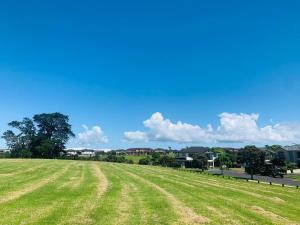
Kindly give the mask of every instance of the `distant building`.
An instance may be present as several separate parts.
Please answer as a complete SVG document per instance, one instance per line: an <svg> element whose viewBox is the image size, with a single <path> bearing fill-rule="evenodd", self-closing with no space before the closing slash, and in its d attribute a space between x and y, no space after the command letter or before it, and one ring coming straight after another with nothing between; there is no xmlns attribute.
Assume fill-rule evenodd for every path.
<svg viewBox="0 0 300 225"><path fill-rule="evenodd" d="M297 164L298 167L300 167L300 145L294 145L290 146L286 146L282 148L283 150L278 152L278 154L284 155L286 161Z"/></svg>
<svg viewBox="0 0 300 225"><path fill-rule="evenodd" d="M265 147L260 148L261 150L265 152L265 156L266 162L270 162L273 158L277 157L277 156L284 159L286 162L295 163L299 168L300 166L300 145L293 145L291 146L285 146L283 147L279 146L278 149L275 150L269 149Z"/></svg>
<svg viewBox="0 0 300 225"><path fill-rule="evenodd" d="M208 147L189 147L185 148L178 152L183 156L186 156L187 155L192 157L194 155L204 154L208 152L210 152L210 148Z"/></svg>
<svg viewBox="0 0 300 225"><path fill-rule="evenodd" d="M131 148L129 149L128 149L125 151L127 155L136 156L141 156L150 155L155 152L154 151L152 148Z"/></svg>
<svg viewBox="0 0 300 225"><path fill-rule="evenodd" d="M82 158L91 158L96 156L96 154L95 150L89 150L88 149L80 151L80 154L78 156Z"/></svg>
<svg viewBox="0 0 300 225"><path fill-rule="evenodd" d="M178 156L180 157L176 157L176 162L180 165L181 165L182 168L185 168L187 162L189 162L193 161L193 158L192 157L184 156Z"/></svg>
<svg viewBox="0 0 300 225"><path fill-rule="evenodd" d="M86 149L69 149L67 150L66 151L66 155L73 158L90 158L94 157L98 154L104 153L105 152L100 150Z"/></svg>
<svg viewBox="0 0 300 225"><path fill-rule="evenodd" d="M214 152L213 153L209 147L188 147L183 149L177 153L178 157L176 158L177 162L181 164L182 167L184 167L183 162L185 162L192 161L194 157L195 157L198 155L204 155L207 157L208 161L207 161L209 169L210 168L214 168L215 162L216 158L217 160L217 156Z"/></svg>
<svg viewBox="0 0 300 225"><path fill-rule="evenodd" d="M8 149L0 149L0 154L10 153L9 152L11 151Z"/></svg>

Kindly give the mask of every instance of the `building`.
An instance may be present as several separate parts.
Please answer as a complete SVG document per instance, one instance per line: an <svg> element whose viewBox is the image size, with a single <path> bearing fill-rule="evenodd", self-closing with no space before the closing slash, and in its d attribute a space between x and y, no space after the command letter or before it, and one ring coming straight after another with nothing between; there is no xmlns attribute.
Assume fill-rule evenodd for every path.
<svg viewBox="0 0 300 225"><path fill-rule="evenodd" d="M11 151L8 149L0 149L0 154L10 153L9 152Z"/></svg>
<svg viewBox="0 0 300 225"><path fill-rule="evenodd" d="M280 154L284 157L287 162L295 163L299 168L300 166L300 145L294 145L290 146L284 146L281 151L278 152L278 154Z"/></svg>
<svg viewBox="0 0 300 225"><path fill-rule="evenodd" d="M127 149L126 152L127 155L136 156L143 156L150 155L155 152L154 151L152 148L129 148L131 149Z"/></svg>
<svg viewBox="0 0 300 225"><path fill-rule="evenodd" d="M98 154L100 154L103 152L101 151L90 149L69 149L67 150L66 151L66 155L72 158L90 158L94 157Z"/></svg>
<svg viewBox="0 0 300 225"><path fill-rule="evenodd" d="M208 161L207 161L209 169L210 168L214 168L215 164L215 160L217 159L217 154L213 153L209 147L187 147L178 152L178 154L177 161L182 164L183 159L185 158L185 162L190 161L192 161L194 156L200 155L204 155L207 157Z"/></svg>
<svg viewBox="0 0 300 225"><path fill-rule="evenodd" d="M78 156L81 158L91 158L96 156L96 152L95 150L91 150L88 149L80 151L80 154Z"/></svg>
<svg viewBox="0 0 300 225"><path fill-rule="evenodd" d="M1 158L6 157L6 155L10 153L10 150L8 149L0 149L0 156Z"/></svg>
<svg viewBox="0 0 300 225"><path fill-rule="evenodd" d="M183 156L187 156L186 155L193 157L195 155L204 154L208 152L210 152L210 148L206 147L187 147L178 152Z"/></svg>
<svg viewBox="0 0 300 225"><path fill-rule="evenodd" d="M180 165L181 165L182 168L185 168L187 162L189 162L193 161L193 158L186 156L178 156L180 157L176 157L176 162Z"/></svg>

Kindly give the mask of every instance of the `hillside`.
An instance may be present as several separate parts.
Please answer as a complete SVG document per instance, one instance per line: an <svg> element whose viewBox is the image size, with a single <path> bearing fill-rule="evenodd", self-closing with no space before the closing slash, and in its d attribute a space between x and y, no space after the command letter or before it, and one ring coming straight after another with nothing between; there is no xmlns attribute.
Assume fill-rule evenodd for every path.
<svg viewBox="0 0 300 225"><path fill-rule="evenodd" d="M300 224L300 193L298 189L278 187L220 178L212 176L189 173L165 168L133 165L77 161L0 159L0 224L130 224L232 224Z"/></svg>

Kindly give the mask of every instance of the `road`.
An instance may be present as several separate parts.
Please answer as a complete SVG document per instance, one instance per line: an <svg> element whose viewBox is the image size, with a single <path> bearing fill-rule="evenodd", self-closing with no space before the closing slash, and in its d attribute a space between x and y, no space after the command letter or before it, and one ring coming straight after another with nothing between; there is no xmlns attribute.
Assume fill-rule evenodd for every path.
<svg viewBox="0 0 300 225"><path fill-rule="evenodd" d="M254 175L254 180L258 180L264 182L282 184L290 186L299 186L300 188L300 182L292 180L293 179L283 178L275 178L266 176ZM249 174L236 172L235 171L225 170L224 169L223 173L225 176L229 176L244 179L251 179L251 177ZM220 175L222 174L221 170L215 169L213 170L212 170L207 171L211 174Z"/></svg>

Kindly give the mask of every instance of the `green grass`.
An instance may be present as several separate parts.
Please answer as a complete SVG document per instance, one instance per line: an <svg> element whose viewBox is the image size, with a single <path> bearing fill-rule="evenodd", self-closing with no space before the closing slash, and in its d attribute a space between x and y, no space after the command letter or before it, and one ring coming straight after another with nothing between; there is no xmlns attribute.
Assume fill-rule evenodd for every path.
<svg viewBox="0 0 300 225"><path fill-rule="evenodd" d="M300 224L300 190L293 188L286 188L217 177L210 175L193 173L158 167L83 161L37 160L0 159L0 224L99 224L103 225L114 224L129 224L133 225L140 224L231 224Z"/></svg>
<svg viewBox="0 0 300 225"><path fill-rule="evenodd" d="M131 160L136 164L138 164L140 159L147 157L145 156L125 156L126 159Z"/></svg>
<svg viewBox="0 0 300 225"><path fill-rule="evenodd" d="M292 179L296 181L300 181L300 174L289 174L287 177Z"/></svg>

